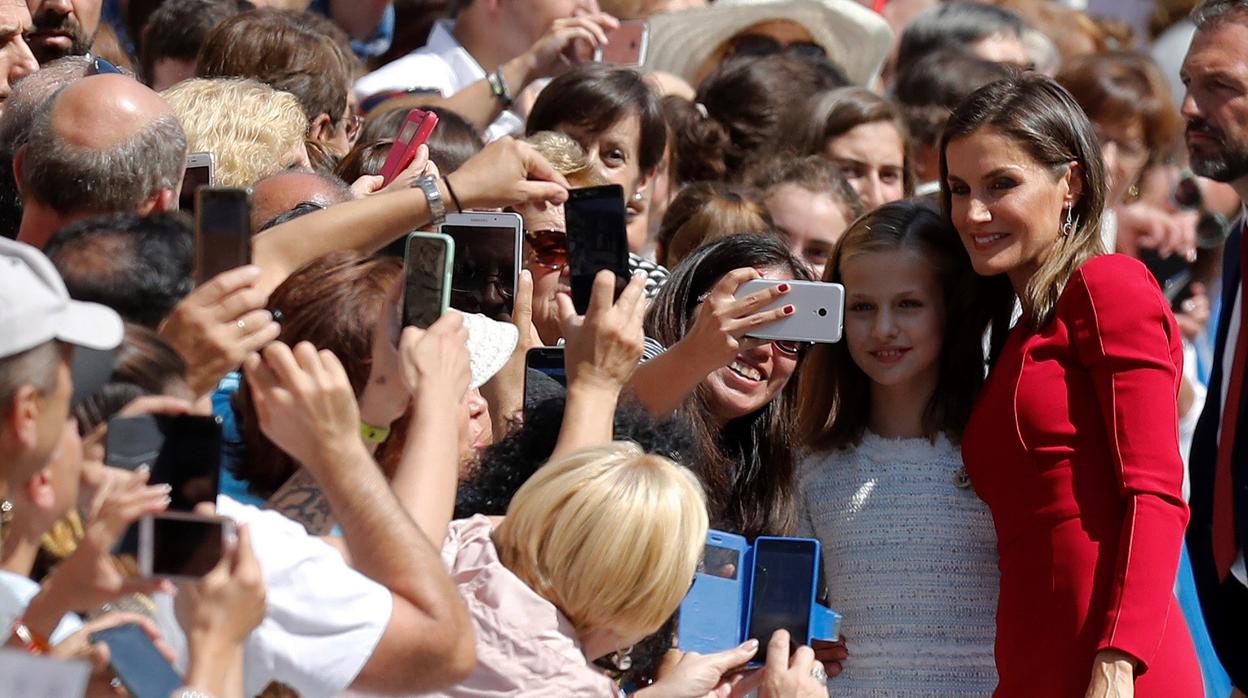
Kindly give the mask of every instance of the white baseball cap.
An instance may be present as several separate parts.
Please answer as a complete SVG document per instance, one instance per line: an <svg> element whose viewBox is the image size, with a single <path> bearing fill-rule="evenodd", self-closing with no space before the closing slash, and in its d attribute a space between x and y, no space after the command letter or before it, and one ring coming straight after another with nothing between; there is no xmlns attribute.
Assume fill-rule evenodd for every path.
<svg viewBox="0 0 1248 698"><path fill-rule="evenodd" d="M32 246L0 237L0 358L6 358L28 350L54 339L93 350L106 351L117 347L124 337L124 326L119 314L104 305L72 300L56 268L44 254Z"/></svg>

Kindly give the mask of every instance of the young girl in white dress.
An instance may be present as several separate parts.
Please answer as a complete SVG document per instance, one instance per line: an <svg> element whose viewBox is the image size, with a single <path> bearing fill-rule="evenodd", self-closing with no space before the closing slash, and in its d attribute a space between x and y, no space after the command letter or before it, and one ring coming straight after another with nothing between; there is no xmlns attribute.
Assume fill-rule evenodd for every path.
<svg viewBox="0 0 1248 698"><path fill-rule="evenodd" d="M958 441L985 373L982 344L958 339L978 336L973 327L987 324L966 311L977 282L962 244L932 206L912 200L889 203L857 220L843 236L828 263L823 280L843 283L846 293L843 342L811 348L800 385L802 438L810 453L799 468L799 533L820 539L830 607L843 614L842 629L850 650L841 675L828 681L836 696L989 696L996 684L993 651L998 582L995 535L989 511L974 493L962 465Z"/></svg>

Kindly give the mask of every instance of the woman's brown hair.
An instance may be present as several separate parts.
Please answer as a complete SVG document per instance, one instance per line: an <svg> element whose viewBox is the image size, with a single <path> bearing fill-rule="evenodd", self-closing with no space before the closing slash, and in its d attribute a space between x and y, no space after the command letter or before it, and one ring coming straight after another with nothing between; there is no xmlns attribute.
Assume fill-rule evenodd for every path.
<svg viewBox="0 0 1248 698"><path fill-rule="evenodd" d="M1056 78L1073 96L1093 123L1114 124L1130 126L1137 122L1142 128L1144 142L1149 151L1148 165L1169 154L1178 139L1180 123L1166 79L1152 59L1139 53L1124 50L1083 56L1066 65Z"/></svg>
<svg viewBox="0 0 1248 698"><path fill-rule="evenodd" d="M749 233L778 235L769 214L759 200L758 193L752 190L711 182L701 182L684 187L669 206L658 231L656 252L659 263L671 269L698 248L711 241L732 235Z"/></svg>
<svg viewBox="0 0 1248 698"><path fill-rule="evenodd" d="M1101 236L1101 223L1107 188L1102 157L1092 125L1071 94L1058 83L1044 76L1028 74L991 83L977 90L959 105L948 121L939 146L941 197L947 222L952 226L947 154L949 143L984 129L992 129L1012 141L1038 163L1057 173L1074 163L1083 185L1081 194L1068 211L1074 224L1070 233L1061 235L1020 295L1025 321L1034 331L1042 327L1053 317L1057 302L1073 273L1087 260L1104 252ZM992 355L1002 347L1012 313L1015 296L1004 274L988 279L994 291L983 294L980 302L988 304L993 324ZM1062 226L1062 220L1051 221L1056 228Z"/></svg>
<svg viewBox="0 0 1248 698"><path fill-rule="evenodd" d="M857 219L840 239L825 268L824 281L844 284L844 263L863 253L897 254L908 249L917 252L935 273L943 293L945 318L937 384L923 411L923 435L933 440L941 433L958 442L984 379L985 369L982 335L988 321L974 310L974 297L978 284L965 249L954 231L932 204L917 199L890 202ZM853 361L845 340L834 344L818 344L810 349L805 359L798 392L799 411L798 430L801 443L814 450L842 449L860 444L867 427L870 396L870 379Z"/></svg>
<svg viewBox="0 0 1248 698"><path fill-rule="evenodd" d="M295 272L275 290L268 306L283 313L282 327L278 340L292 346L301 341L311 342L316 348L330 350L340 359L357 397L365 387L372 367L372 342L380 316L392 287L400 277L402 266L399 260L386 257L366 257L350 252L337 252L314 260ZM245 380L233 399L246 450L237 463L235 475L249 483L249 491L266 499L297 471L299 465L263 434ZM392 438L385 446L394 446ZM378 460L384 459L379 451Z"/></svg>

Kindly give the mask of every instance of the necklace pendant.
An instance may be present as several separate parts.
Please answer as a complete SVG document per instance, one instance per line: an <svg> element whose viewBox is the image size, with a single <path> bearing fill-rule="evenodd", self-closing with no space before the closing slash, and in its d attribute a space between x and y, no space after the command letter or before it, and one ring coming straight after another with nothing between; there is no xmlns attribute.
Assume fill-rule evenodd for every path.
<svg viewBox="0 0 1248 698"><path fill-rule="evenodd" d="M960 489L970 489L972 485L969 474L964 466L958 468L954 475L954 484Z"/></svg>

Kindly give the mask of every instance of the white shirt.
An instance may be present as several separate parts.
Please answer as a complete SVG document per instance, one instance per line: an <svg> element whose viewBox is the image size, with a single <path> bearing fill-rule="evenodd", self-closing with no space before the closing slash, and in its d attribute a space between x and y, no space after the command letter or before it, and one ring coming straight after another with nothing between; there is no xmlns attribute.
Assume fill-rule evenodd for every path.
<svg viewBox="0 0 1248 698"><path fill-rule="evenodd" d="M39 584L27 577L0 569L0 629L7 632L15 620L23 615L31 600L37 595L41 588ZM68 613L62 618L49 639L50 644L54 645L59 643L67 637L82 628L83 624L76 614Z"/></svg>
<svg viewBox="0 0 1248 698"><path fill-rule="evenodd" d="M276 512L261 510L221 495L217 503L217 513L249 526L255 554L260 563L266 588L267 611L265 618L249 637L244 652L244 694L257 695L273 680L291 686L303 698L330 698L344 691L354 680L373 653L389 622L393 606L391 591L348 566L339 552L316 537L308 535L301 525Z"/></svg>
<svg viewBox="0 0 1248 698"><path fill-rule="evenodd" d="M362 99L381 92L424 88L438 91L444 97L449 97L475 82L486 78L486 71L456 39L452 33L454 26L454 20L441 20L435 23L425 46L362 77L355 83L354 90ZM516 113L504 110L483 134L487 143L508 135L523 136L524 122ZM509 86L514 98L519 96L518 86Z"/></svg>

